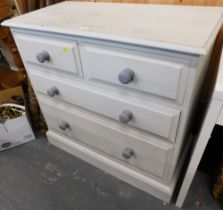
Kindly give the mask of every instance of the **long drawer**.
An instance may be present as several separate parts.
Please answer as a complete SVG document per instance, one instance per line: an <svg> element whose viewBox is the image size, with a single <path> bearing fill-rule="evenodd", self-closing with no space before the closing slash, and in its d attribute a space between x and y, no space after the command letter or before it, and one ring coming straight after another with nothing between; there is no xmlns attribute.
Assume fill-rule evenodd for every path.
<svg viewBox="0 0 223 210"><path fill-rule="evenodd" d="M123 127L113 121L102 118L76 107L59 102L59 101L50 99L43 95L38 94L40 104L50 130L54 130L68 136L78 140L84 143L129 164L160 177L164 177L169 162L173 151L173 146L150 136L139 133Z"/></svg>
<svg viewBox="0 0 223 210"><path fill-rule="evenodd" d="M31 80L34 87L37 92L45 94L49 94L50 96L61 100L81 107L86 109L97 113L118 121L124 125L122 126L132 126L155 134L163 137L172 141L176 140L175 139L180 113L180 111L156 104L141 100L135 100L127 96L118 94L119 93L110 92L85 84L65 80L61 81L60 78L51 76L51 78L47 78L47 77L41 74L31 73Z"/></svg>
<svg viewBox="0 0 223 210"><path fill-rule="evenodd" d="M150 55L145 53L143 55L138 52L116 48L93 45L85 43L79 43L80 55L84 76L89 80L94 80L129 88L145 92L175 100L181 103L183 99L187 80L187 69L183 65L165 61L159 58L154 58Z"/></svg>
<svg viewBox="0 0 223 210"><path fill-rule="evenodd" d="M159 181L154 180L154 178L150 177L146 174L142 174L140 170L136 171L133 166L132 168L128 167L128 164L122 164L121 161L115 161L117 160L108 155L85 145L80 142L63 135L60 133L49 130L47 133L47 137L50 143L79 158L99 168L100 169L105 171L132 185L153 195L162 198L166 202L170 202L171 196L174 189L174 185L163 184Z"/></svg>

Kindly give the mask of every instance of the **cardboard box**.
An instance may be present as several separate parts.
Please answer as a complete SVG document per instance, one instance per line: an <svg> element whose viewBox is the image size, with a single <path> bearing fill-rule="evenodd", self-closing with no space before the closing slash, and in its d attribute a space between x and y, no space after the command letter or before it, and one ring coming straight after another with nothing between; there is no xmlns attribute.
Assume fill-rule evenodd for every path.
<svg viewBox="0 0 223 210"><path fill-rule="evenodd" d="M4 90L0 90L0 104L7 103L16 103L15 97L16 98L23 98L23 91L21 87L19 86L17 87L11 88Z"/></svg>
<svg viewBox="0 0 223 210"><path fill-rule="evenodd" d="M26 115L22 115L24 116L19 117L9 120L4 121L0 121L0 151L1 151L20 145L24 143L26 143L35 139L35 137L32 130L27 118ZM16 105L12 104L14 105L12 106L18 106ZM19 107L23 107L25 109L23 106L19 106Z"/></svg>

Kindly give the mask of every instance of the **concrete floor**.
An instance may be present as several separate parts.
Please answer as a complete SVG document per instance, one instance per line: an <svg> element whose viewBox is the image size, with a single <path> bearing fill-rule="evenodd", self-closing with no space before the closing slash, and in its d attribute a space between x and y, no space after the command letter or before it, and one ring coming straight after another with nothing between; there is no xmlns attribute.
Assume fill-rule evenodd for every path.
<svg viewBox="0 0 223 210"><path fill-rule="evenodd" d="M0 153L0 210L177 210L178 208L171 204L164 205L163 202L147 194L84 162L74 157L51 145L44 139L39 139L16 148L5 151ZM188 197L184 206L184 210L218 210L222 209L219 204L214 201L210 194L210 189L208 177L204 174L198 173L194 181Z"/></svg>

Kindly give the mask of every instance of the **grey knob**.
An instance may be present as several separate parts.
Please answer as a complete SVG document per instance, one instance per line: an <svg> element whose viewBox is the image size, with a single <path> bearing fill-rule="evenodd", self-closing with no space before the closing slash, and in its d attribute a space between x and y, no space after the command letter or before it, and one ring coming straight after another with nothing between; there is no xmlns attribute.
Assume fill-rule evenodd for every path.
<svg viewBox="0 0 223 210"><path fill-rule="evenodd" d="M130 159L134 154L134 150L132 148L128 147L126 147L123 152L122 155L125 159Z"/></svg>
<svg viewBox="0 0 223 210"><path fill-rule="evenodd" d="M127 68L125 69L121 72L120 72L118 76L119 80L122 84L127 84L133 80L135 76L135 73L133 72L134 71L128 68Z"/></svg>
<svg viewBox="0 0 223 210"><path fill-rule="evenodd" d="M133 117L133 116L132 112L128 110L124 110L119 116L119 120L123 123L128 123Z"/></svg>
<svg viewBox="0 0 223 210"><path fill-rule="evenodd" d="M50 56L48 52L44 51L41 52L36 55L37 60L41 63L43 63L50 60Z"/></svg>
<svg viewBox="0 0 223 210"><path fill-rule="evenodd" d="M51 97L54 97L55 95L59 95L59 89L58 88L53 86L52 88L51 86L51 88L47 90L47 94Z"/></svg>
<svg viewBox="0 0 223 210"><path fill-rule="evenodd" d="M61 124L59 126L60 129L64 131L70 127L70 125L66 122L65 121L61 122Z"/></svg>

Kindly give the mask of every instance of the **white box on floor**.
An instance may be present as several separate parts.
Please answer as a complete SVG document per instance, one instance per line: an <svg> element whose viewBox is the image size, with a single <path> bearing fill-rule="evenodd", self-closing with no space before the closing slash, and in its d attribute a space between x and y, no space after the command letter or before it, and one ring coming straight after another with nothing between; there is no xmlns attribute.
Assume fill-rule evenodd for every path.
<svg viewBox="0 0 223 210"><path fill-rule="evenodd" d="M0 122L0 151L8 149L19 145L30 141L35 139L35 137L32 130L26 115L23 115L23 116L8 120ZM13 106L17 106L21 108L26 109L22 106L14 105L13 103Z"/></svg>

